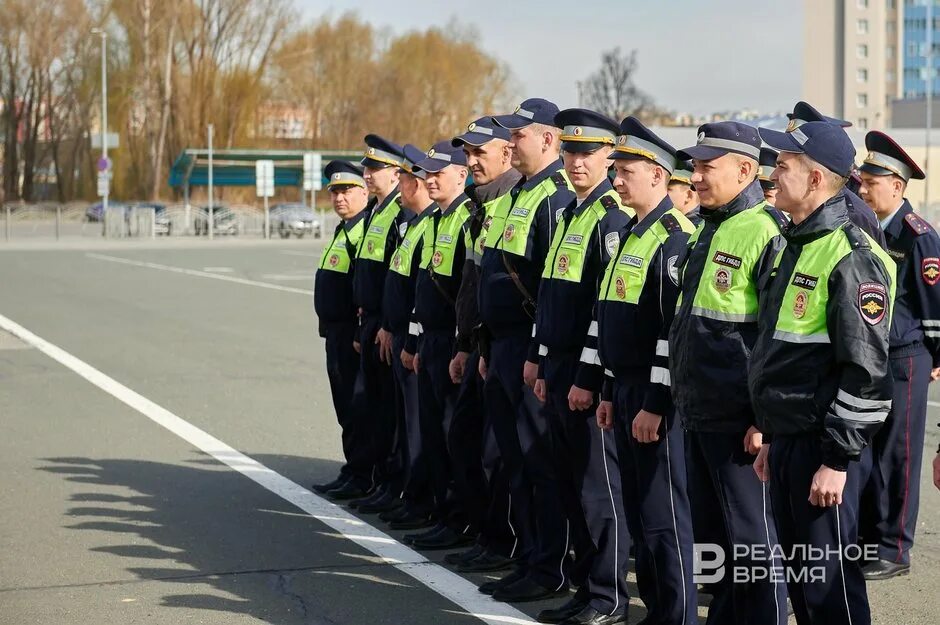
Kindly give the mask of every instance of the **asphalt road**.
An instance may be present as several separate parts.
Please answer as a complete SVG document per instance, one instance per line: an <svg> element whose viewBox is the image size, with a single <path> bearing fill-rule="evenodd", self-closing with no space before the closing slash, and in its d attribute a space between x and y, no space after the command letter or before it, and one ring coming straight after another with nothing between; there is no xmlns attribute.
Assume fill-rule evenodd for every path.
<svg viewBox="0 0 940 625"><path fill-rule="evenodd" d="M333 478L340 459L339 432L332 409L312 301L312 281L321 243L316 241L214 241L101 242L85 240L0 245L0 315L54 346L43 350L0 331L0 595L0 624L142 623L311 623L318 624L523 622L546 604L519 606L520 613L473 594L472 587L484 577L458 578L436 564L444 554L420 555L400 547L397 532L385 537L347 514L304 491L312 481ZM912 576L869 585L876 623L904 625L940 622L940 495L930 483L929 452L925 458L921 515ZM936 449L940 408L930 407L927 448ZM79 374L82 365L108 378L96 384ZM161 414L158 408L194 427L189 430ZM56 354L53 347L81 361L81 367ZM635 601L630 623L643 617ZM144 399L134 404L127 392Z"/></svg>

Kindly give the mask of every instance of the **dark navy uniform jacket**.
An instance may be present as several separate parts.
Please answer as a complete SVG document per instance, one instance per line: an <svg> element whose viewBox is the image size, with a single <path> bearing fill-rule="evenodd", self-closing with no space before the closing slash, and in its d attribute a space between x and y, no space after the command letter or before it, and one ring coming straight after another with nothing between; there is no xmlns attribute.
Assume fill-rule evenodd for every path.
<svg viewBox="0 0 940 625"><path fill-rule="evenodd" d="M940 237L932 226L914 212L906 198L885 230L888 254L897 262L897 289L894 313L890 334L890 347L893 355L919 350L923 345L932 356L934 368L940 366Z"/></svg>
<svg viewBox="0 0 940 625"><path fill-rule="evenodd" d="M321 325L326 325L338 323L355 323L357 318L357 312L353 296L353 281L356 270L355 256L356 252L355 246L348 244L347 252L350 258L350 268L347 273L318 269L315 280L314 293L314 307ZM335 231L337 234L342 227L348 234L361 220L369 218L369 210L364 210L351 219L338 225Z"/></svg>

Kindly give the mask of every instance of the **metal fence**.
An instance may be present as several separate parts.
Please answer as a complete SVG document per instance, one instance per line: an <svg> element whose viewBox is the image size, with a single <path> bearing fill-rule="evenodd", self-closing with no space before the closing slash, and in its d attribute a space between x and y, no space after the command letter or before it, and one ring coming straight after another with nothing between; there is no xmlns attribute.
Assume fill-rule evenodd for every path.
<svg viewBox="0 0 940 625"><path fill-rule="evenodd" d="M171 204L157 208L151 203L119 204L111 205L105 214L100 205L84 202L61 203L6 203L0 209L0 240L55 239L90 237L145 239L164 237L242 237L263 238L265 234L265 213L262 206L224 204L214 208L211 216L205 207L181 204ZM303 236L331 236L340 219L331 211L316 211L313 231L303 232L287 227L277 211L269 211L268 230L270 238L283 238Z"/></svg>

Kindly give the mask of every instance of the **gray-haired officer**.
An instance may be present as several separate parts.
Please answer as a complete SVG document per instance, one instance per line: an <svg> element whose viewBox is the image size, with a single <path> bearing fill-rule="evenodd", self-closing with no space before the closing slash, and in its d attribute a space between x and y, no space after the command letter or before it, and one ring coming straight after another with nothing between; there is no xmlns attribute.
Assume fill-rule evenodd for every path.
<svg viewBox="0 0 940 625"><path fill-rule="evenodd" d="M315 491L325 493L351 485L360 491L370 486L372 469L367 451L369 431L361 416L360 407L354 400L354 386L359 366L359 357L352 346L358 335L358 322L352 284L356 250L363 237L368 210L368 197L362 169L346 161L333 160L324 169L333 209L341 219L330 242L324 249L316 275L314 290L314 303L320 336L325 338L327 370L335 412L342 431L342 446L346 462L341 469L339 476L330 482L312 485Z"/></svg>
<svg viewBox="0 0 940 625"><path fill-rule="evenodd" d="M846 199L849 219L877 241L881 247L885 248L885 236L872 209L848 184L842 191ZM816 109L805 101L800 101L795 105L792 113L787 114L789 121L786 131L791 132L807 122L821 121L845 128L852 126L851 122L823 115Z"/></svg>
<svg viewBox="0 0 940 625"><path fill-rule="evenodd" d="M480 356L488 357L489 342L482 333L478 302L479 275L484 243L494 219L495 208L520 180L521 174L511 166L510 131L492 122L492 117L482 117L470 123L465 132L452 139L452 145L463 149L474 182L465 191L476 207L470 230L472 245L467 251L460 290L456 299L457 325L456 353L450 364L452 380L460 385L449 435L454 474L454 489L470 518L471 525L479 529L477 544L467 551L446 556L444 561L456 565L461 572L487 572L509 568L519 550L519 541L510 522L508 473L503 469L490 415L483 403L483 380L479 373Z"/></svg>
<svg viewBox="0 0 940 625"><path fill-rule="evenodd" d="M862 496L862 540L878 546L878 559L866 564L863 569L866 579L878 580L908 573L919 509L920 481L926 423L928 384L940 374L940 237L929 223L914 212L904 195L909 179L925 179L925 174L915 161L889 136L879 131L867 133L865 143L868 153L860 169L862 197L875 211L885 232L888 253L898 265L897 290L890 333L890 365L894 381L893 404L884 426L875 436L872 443L873 459L872 472Z"/></svg>
<svg viewBox="0 0 940 625"><path fill-rule="evenodd" d="M691 181L693 165L690 161L677 162L676 167L673 171L668 184L667 191L674 207L684 214L695 227L702 221L699 210L700 201Z"/></svg>

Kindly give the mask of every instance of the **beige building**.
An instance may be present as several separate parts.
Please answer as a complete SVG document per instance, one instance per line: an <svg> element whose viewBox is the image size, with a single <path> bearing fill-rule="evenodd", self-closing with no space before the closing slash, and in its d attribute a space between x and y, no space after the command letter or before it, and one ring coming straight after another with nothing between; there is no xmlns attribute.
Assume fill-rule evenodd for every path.
<svg viewBox="0 0 940 625"><path fill-rule="evenodd" d="M892 100L903 96L901 87L903 38L903 0L804 0L803 98L823 112L850 121L859 129L890 127L890 105Z"/></svg>

